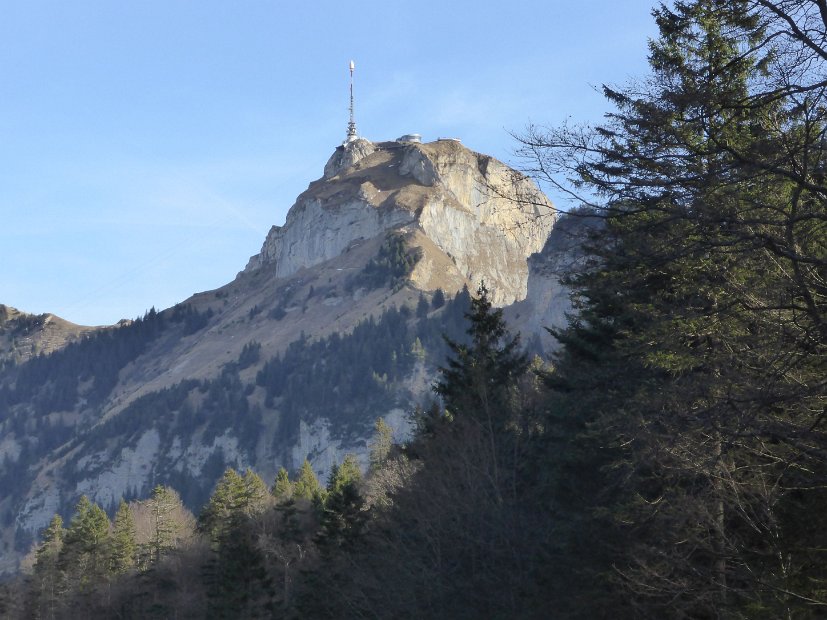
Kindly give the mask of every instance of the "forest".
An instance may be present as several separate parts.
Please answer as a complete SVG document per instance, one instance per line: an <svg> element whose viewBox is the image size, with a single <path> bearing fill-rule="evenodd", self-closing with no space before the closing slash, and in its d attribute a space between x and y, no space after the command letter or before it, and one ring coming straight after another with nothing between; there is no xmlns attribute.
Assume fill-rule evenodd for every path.
<svg viewBox="0 0 827 620"><path fill-rule="evenodd" d="M554 332L562 347L553 360L530 360L481 285L466 312L466 339L446 339L446 357L433 380L436 401L415 411L416 431L411 440L396 445L385 422L376 419L368 472L346 457L321 483L308 465L265 482L255 472L226 469L197 517L185 510L175 489L160 484L148 499L122 503L112 518L84 497L66 525L57 515L36 546L29 573L3 588L0 607L4 616L34 618L653 618L801 619L827 616L827 534L821 520L827 508L827 313L827 4L822 0L685 0L657 6L653 12L660 34L650 42L650 74L623 86L603 87L612 110L598 126L529 127L518 139L526 170L573 200L579 214L602 218L587 240L588 262L569 278L577 308L568 327ZM263 369L259 382L273 399L285 395L277 365Z"/></svg>

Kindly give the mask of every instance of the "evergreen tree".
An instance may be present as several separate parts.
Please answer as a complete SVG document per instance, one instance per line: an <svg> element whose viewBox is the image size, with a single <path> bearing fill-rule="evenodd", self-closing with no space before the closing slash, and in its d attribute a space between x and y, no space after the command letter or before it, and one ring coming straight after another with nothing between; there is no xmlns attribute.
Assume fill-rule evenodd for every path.
<svg viewBox="0 0 827 620"><path fill-rule="evenodd" d="M443 290L439 287L434 293L432 300L432 305L433 309L438 309L442 307L445 303L445 296Z"/></svg>
<svg viewBox="0 0 827 620"><path fill-rule="evenodd" d="M64 537L58 560L58 569L68 576L67 582L70 589L80 591L87 591L105 581L109 575L109 534L110 524L107 516L101 507L90 501L84 494L79 501Z"/></svg>
<svg viewBox="0 0 827 620"><path fill-rule="evenodd" d="M267 574L263 556L256 541L255 522L265 507L269 492L263 480L249 468L242 477L233 468L226 470L199 519L199 527L210 539L215 555L206 565L204 571L204 580L209 596L209 617L222 618L249 617L264 617L271 605L274 593L270 578Z"/></svg>
<svg viewBox="0 0 827 620"><path fill-rule="evenodd" d="M322 489L318 479L309 462L306 458L303 463L293 487L293 498L300 499L312 500L322 495Z"/></svg>
<svg viewBox="0 0 827 620"><path fill-rule="evenodd" d="M135 566L137 551L135 522L134 517L127 503L122 498L114 518L111 540L111 547L110 556L112 573L117 574L125 573Z"/></svg>
<svg viewBox="0 0 827 620"><path fill-rule="evenodd" d="M430 309L430 305L424 295L425 294L420 293L416 309L416 317L422 319L427 318L428 313Z"/></svg>
<svg viewBox="0 0 827 620"><path fill-rule="evenodd" d="M375 430L373 438L370 444L370 467L371 471L375 471L379 469L387 459L393 446L393 430L381 417L376 420L374 428Z"/></svg>
<svg viewBox="0 0 827 620"><path fill-rule="evenodd" d="M780 69L765 28L772 20L758 7L783 3L694 0L655 10L661 36L651 44L652 79L622 90L604 89L617 111L593 133L562 129L540 140L530 136L526 146L543 157L546 170L561 165L573 173L578 187L590 190L606 226L591 246L593 268L575 281L583 311L570 329L558 335L566 346L549 381L556 391L548 419L546 470L556 474L553 497L562 522L578 524L567 532L567 551L574 559L599 531L606 542L578 586L588 593L598 574L614 573L636 613L653 616L793 617L823 597L822 537L802 527L808 513L823 505L827 440L817 421L823 408L824 312L811 266L821 261L826 233L811 224L825 217L820 176L825 142L803 137L815 128L806 117L815 108L797 96L787 99L768 84L768 72ZM620 614L616 599L590 615ZM813 170L809 183L784 169ZM589 605L600 598L586 595Z"/></svg>
<svg viewBox="0 0 827 620"><path fill-rule="evenodd" d="M228 468L216 484L215 489L208 503L202 511L199 517L199 528L215 545L224 537L226 530L232 526L231 519L243 513L244 495L244 480L234 468Z"/></svg>
<svg viewBox="0 0 827 620"><path fill-rule="evenodd" d="M63 592L64 582L58 561L63 545L65 533L62 518L55 514L43 535L43 541L36 551L30 593L29 608L33 617L53 620L57 617L61 596Z"/></svg>
<svg viewBox="0 0 827 620"><path fill-rule="evenodd" d="M525 354L521 352L519 336L510 336L502 316L502 310L493 308L486 286L482 282L475 298L471 300L469 312L465 315L470 324L467 331L471 341L468 345L445 338L453 355L448 361L447 366L439 368L441 377L433 389L442 397L446 411L451 416L463 416L485 425L491 431L504 429L510 421L513 405L514 392L519 378L527 371L529 363Z"/></svg>
<svg viewBox="0 0 827 620"><path fill-rule="evenodd" d="M289 478L288 472L284 467L280 467L272 488L271 493L276 500L280 502L286 501L292 497L293 490L293 486Z"/></svg>
<svg viewBox="0 0 827 620"><path fill-rule="evenodd" d="M218 482L211 498L199 517L199 527L215 545L225 538L227 531L234 528L236 524L245 518L256 515L264 509L269 493L266 485L260 477L248 468L243 477L234 469L228 468Z"/></svg>
<svg viewBox="0 0 827 620"><path fill-rule="evenodd" d="M145 504L149 512L150 524L150 531L149 538L141 547L145 567L157 566L162 558L174 552L182 534L183 526L180 515L183 510L183 505L180 497L174 489L158 484L153 490L151 497Z"/></svg>
<svg viewBox="0 0 827 620"><path fill-rule="evenodd" d="M362 477L360 468L355 456L351 454L347 454L344 458L341 464L332 468L327 487L328 493L335 493L340 492L346 485L358 485L361 481Z"/></svg>

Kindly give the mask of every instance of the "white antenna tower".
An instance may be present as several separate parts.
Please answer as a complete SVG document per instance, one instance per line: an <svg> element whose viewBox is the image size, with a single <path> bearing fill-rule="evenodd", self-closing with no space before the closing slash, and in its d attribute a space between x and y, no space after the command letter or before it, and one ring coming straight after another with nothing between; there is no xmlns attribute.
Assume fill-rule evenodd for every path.
<svg viewBox="0 0 827 620"><path fill-rule="evenodd" d="M350 76L350 105L349 109L350 115L347 130L347 136L344 144L351 142L357 138L357 132L354 114L353 76L355 67L355 63L352 59L349 64Z"/></svg>

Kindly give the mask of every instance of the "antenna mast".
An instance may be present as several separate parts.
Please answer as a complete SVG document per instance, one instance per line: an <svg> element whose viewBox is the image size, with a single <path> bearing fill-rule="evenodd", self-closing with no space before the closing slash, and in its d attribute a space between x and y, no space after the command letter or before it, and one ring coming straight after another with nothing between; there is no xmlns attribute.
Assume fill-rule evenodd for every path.
<svg viewBox="0 0 827 620"><path fill-rule="evenodd" d="M357 132L354 113L353 77L355 67L355 63L352 59L349 64L350 76L350 104L349 111L350 115L347 130L347 136L345 142L345 144L349 143L357 138Z"/></svg>

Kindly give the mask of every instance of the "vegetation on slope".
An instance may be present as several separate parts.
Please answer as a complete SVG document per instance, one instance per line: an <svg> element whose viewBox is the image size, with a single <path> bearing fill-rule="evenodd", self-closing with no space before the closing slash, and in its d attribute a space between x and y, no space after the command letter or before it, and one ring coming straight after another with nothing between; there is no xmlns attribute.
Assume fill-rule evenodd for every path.
<svg viewBox="0 0 827 620"><path fill-rule="evenodd" d="M825 342L827 334L827 188L824 184L827 15L810 0L690 0L655 9L661 36L651 44L652 79L625 89L605 89L617 111L596 131L567 128L525 137L525 147L545 171L568 171L575 191L606 220L589 247L592 262L573 281L581 312L570 327L555 334L565 346L551 368L530 367L482 291L469 310L468 340L448 343L449 356L435 383L446 407L420 411L418 433L407 445L390 447L386 430L378 423L370 471L363 480L349 463L335 468L324 490L306 466L292 477L280 471L269 493L253 473L227 472L216 487L191 542L160 554L153 570L135 564L123 574L57 588L58 615L180 616L410 618L808 618L821 616L827 604L827 540L817 518L826 508L827 462ZM52 583L62 584L62 546L105 537L100 513L83 504L74 516L100 537L63 534L56 519L39 548L34 572L24 589L31 602L7 601L8 608L47 603ZM54 566L55 581L37 581ZM90 542L81 553L99 553Z"/></svg>

